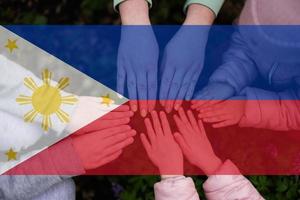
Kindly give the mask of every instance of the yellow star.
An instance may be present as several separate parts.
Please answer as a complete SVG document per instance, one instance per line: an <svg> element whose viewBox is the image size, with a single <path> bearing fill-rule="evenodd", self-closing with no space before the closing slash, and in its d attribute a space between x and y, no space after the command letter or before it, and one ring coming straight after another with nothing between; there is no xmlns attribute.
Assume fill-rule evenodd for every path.
<svg viewBox="0 0 300 200"><path fill-rule="evenodd" d="M7 157L8 162L9 161L12 160L17 160L17 152L13 151L13 149L11 148L5 153Z"/></svg>
<svg viewBox="0 0 300 200"><path fill-rule="evenodd" d="M7 43L5 46L10 52L11 53L12 53L14 49L18 49L18 47L16 43L17 41L17 39L13 40L9 39L8 38Z"/></svg>
<svg viewBox="0 0 300 200"><path fill-rule="evenodd" d="M102 102L100 103L105 104L108 106L111 106L109 105L115 102L109 97L109 94L105 95L107 96L101 96L102 98Z"/></svg>

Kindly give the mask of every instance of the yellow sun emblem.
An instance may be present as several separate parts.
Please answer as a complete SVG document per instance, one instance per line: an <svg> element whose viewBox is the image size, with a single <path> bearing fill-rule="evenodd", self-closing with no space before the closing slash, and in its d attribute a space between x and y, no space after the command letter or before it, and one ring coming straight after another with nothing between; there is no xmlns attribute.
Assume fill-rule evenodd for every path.
<svg viewBox="0 0 300 200"><path fill-rule="evenodd" d="M28 77L24 79L24 85L33 91L32 96L20 95L17 99L16 97L16 102L21 105L32 104L33 109L24 115L24 121L27 122L32 123L36 116L39 114L43 117L41 126L43 130L47 132L52 126L52 124L50 116L54 114L59 118L62 123L66 123L69 122L69 115L60 108L62 104L66 104L73 105L77 102L77 98L72 95L62 97L60 91L69 85L69 78L64 77L60 79L56 86L51 86L51 79L52 73L48 69L44 69L42 73L42 77L43 83L39 88L32 78Z"/></svg>

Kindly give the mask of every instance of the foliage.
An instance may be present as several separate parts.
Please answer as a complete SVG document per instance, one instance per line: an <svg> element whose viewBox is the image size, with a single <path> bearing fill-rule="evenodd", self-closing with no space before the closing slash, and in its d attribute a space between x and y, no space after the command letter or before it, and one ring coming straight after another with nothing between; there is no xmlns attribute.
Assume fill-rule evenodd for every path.
<svg viewBox="0 0 300 200"><path fill-rule="evenodd" d="M120 22L118 14L113 9L112 0L0 0L0 23L3 24L119 24ZM153 7L150 11L151 20L153 24L180 24L184 19L184 14L182 8L185 0L172 1L166 0L161 0L159 1L153 1ZM220 24L230 24L238 15L243 5L244 0L228 0L223 7L216 22Z"/></svg>

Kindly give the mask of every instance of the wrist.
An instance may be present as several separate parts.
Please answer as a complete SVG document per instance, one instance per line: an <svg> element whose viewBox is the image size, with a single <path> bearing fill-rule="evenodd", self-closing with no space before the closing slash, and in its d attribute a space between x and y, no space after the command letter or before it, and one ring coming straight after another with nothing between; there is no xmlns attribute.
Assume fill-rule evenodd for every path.
<svg viewBox="0 0 300 200"><path fill-rule="evenodd" d="M212 175L220 168L223 163L220 158L216 157L218 156L212 155L214 156L211 156L206 159L204 160L206 160L205 165L203 163L199 163L195 165L202 170L207 176Z"/></svg>
<svg viewBox="0 0 300 200"><path fill-rule="evenodd" d="M175 179L181 177L185 177L182 175L161 175L161 180L171 179Z"/></svg>
<svg viewBox="0 0 300 200"><path fill-rule="evenodd" d="M159 172L162 178L163 177L171 177L182 176L184 174L183 165L181 166L176 166L178 167L172 166L171 166L164 168L159 168Z"/></svg>
<svg viewBox="0 0 300 200"><path fill-rule="evenodd" d="M119 5L120 16L121 16L122 25L150 25L151 23L149 17L149 7L147 1L143 0L126 0Z"/></svg>
<svg viewBox="0 0 300 200"><path fill-rule="evenodd" d="M188 6L188 8L186 18L184 22L184 25L212 25L213 21L214 21L215 17L214 13L208 8L207 7L200 4L192 4Z"/></svg>

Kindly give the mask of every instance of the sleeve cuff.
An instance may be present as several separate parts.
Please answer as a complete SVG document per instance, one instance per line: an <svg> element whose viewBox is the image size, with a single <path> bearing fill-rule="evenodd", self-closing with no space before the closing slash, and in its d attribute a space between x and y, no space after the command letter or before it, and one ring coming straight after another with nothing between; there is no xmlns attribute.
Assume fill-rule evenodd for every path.
<svg viewBox="0 0 300 200"><path fill-rule="evenodd" d="M199 199L197 193L194 182L193 181L190 177L179 176L177 177L171 178L163 180L159 182L154 184L155 199L165 200L166 199L178 199L176 198L183 199Z"/></svg>
<svg viewBox="0 0 300 200"><path fill-rule="evenodd" d="M205 6L212 10L216 16L217 16L224 2L224 0L187 0L185 4L183 9L184 11L184 13L186 13L188 6L192 4L200 4Z"/></svg>
<svg viewBox="0 0 300 200"><path fill-rule="evenodd" d="M118 8L119 4L127 0L114 0L113 2L113 6L115 11L118 12ZM149 6L149 8L152 8L152 0L145 0L148 2Z"/></svg>
<svg viewBox="0 0 300 200"><path fill-rule="evenodd" d="M212 175L207 179L203 185L204 190L208 193L213 192L220 190L225 187L229 185L231 185L239 181L244 179L244 178L240 173L239 169L229 160L226 160L222 166L217 170L216 174L219 174L217 175Z"/></svg>

